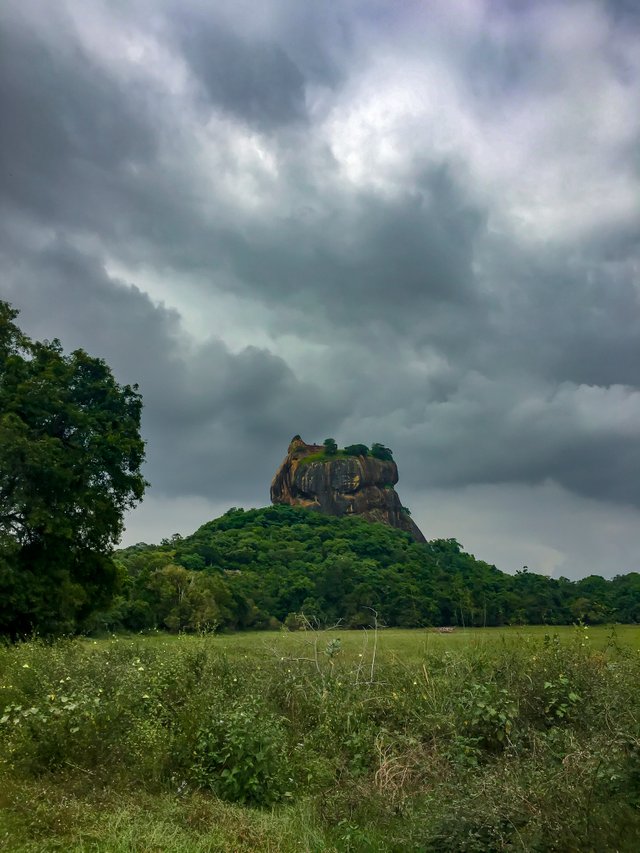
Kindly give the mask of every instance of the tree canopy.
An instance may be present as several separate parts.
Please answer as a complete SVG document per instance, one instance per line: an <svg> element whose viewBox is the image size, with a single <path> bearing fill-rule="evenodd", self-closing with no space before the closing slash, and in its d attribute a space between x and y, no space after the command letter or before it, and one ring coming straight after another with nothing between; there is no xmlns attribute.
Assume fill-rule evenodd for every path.
<svg viewBox="0 0 640 853"><path fill-rule="evenodd" d="M347 628L370 625L373 607L384 625L403 627L442 625L566 624L582 619L593 623L611 621L640 622L640 573L623 574L610 581L593 577L574 582L526 572L507 574L465 552L455 539L434 540L426 544L414 542L406 532L355 517L336 518L303 508L280 505L245 511L235 508L198 529L192 536L167 538L160 546L137 545L115 554L125 578L124 593L115 610L99 615L104 627L151 628L193 630L206 625L230 629L262 628L296 624L295 614L301 612L325 625L340 620Z"/></svg>
<svg viewBox="0 0 640 853"><path fill-rule="evenodd" d="M327 438L323 441L324 451L328 455L332 456L337 454L338 448L337 444L334 438Z"/></svg>
<svg viewBox="0 0 640 853"><path fill-rule="evenodd" d="M365 457L369 455L369 448L365 444L357 444L349 445L345 446L344 451L347 456L363 456Z"/></svg>
<svg viewBox="0 0 640 853"><path fill-rule="evenodd" d="M14 323L18 313L8 304L0 301L0 600L0 632L16 635L32 631L47 633L73 630L92 609L107 604L116 586L116 570L110 555L121 534L124 512L141 499L146 484L140 470L144 459L144 444L140 435L141 398L136 386L119 385L105 362L79 349L66 356L59 341L32 342Z"/></svg>
<svg viewBox="0 0 640 853"><path fill-rule="evenodd" d="M371 455L375 458L386 461L393 461L393 456L392 452L390 448L386 447L380 443L374 442L371 447Z"/></svg>

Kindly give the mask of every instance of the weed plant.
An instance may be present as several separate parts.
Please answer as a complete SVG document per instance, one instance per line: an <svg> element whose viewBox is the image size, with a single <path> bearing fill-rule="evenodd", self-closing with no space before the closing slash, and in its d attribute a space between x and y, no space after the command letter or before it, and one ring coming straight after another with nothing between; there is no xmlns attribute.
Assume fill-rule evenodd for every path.
<svg viewBox="0 0 640 853"><path fill-rule="evenodd" d="M385 638L364 637L360 652L347 653L335 636L308 631L294 645L276 635L250 651L232 653L215 637L192 637L165 643L149 639L32 641L0 648L0 847L11 851L82 850L207 850L634 851L640 848L640 653L611 641L604 650L593 650L585 628L579 627L568 643L553 636L428 649L406 662L383 652Z"/></svg>

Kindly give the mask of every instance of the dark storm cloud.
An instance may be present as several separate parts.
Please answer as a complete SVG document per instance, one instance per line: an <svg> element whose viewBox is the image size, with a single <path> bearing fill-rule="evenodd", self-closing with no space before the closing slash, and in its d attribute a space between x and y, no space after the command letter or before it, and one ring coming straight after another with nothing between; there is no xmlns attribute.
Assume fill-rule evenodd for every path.
<svg viewBox="0 0 640 853"><path fill-rule="evenodd" d="M241 115L250 118L254 109L253 117L271 127L278 125L278 115L287 119L299 117L301 103L304 115L304 85L311 82L335 89L346 76L349 62L353 62L355 49L349 10L322 4L292 0L271 0L268 6L257 8L252 0L239 0L233 4L184 3L168 1L165 6L167 36L175 40L187 62L209 91L214 101L223 103ZM271 116L257 100L262 99L273 106L275 98L282 98ZM283 94L266 87L275 83L284 88ZM221 55L229 61L228 67L221 64ZM282 113L282 104L289 102L289 107Z"/></svg>
<svg viewBox="0 0 640 853"><path fill-rule="evenodd" d="M413 448L424 462L424 472L434 484L445 486L488 483L538 483L554 480L573 492L602 500L638 503L639 495L633 472L640 463L640 444L633 422L640 412L640 394L620 386L605 389L563 383L555 387L539 383L537 389L530 377L512 378L511 383L503 376L491 381L479 375L469 375L443 400L431 402L418 426L407 424L398 444L401 453L409 457ZM415 468L405 472L404 478L415 488L419 482Z"/></svg>
<svg viewBox="0 0 640 853"><path fill-rule="evenodd" d="M351 327L355 311L361 320L376 319L400 329L418 318L417 310L433 312L435 302L476 303L471 265L475 240L483 227L484 213L464 192L447 165L417 163L412 187L389 199L368 191L344 192L334 159L326 155L307 161L297 153L282 165L287 191L280 210L263 219L238 222L204 213L199 177L179 170L171 156L158 150L168 137L163 113L152 120L153 108L161 112L163 102L152 89L143 100L139 78L128 87L114 81L72 41L57 56L40 37L13 24L4 56L3 100L14 119L9 128L3 168L8 199L34 216L82 231L91 230L128 258L149 258L179 270L228 271L234 275L234 285L276 305L281 301L307 303L334 323ZM246 47L237 36L192 24L184 51L194 68L207 59L220 86L236 86L223 105L250 118L252 110L266 110L275 124L283 117L270 101L271 95L287 98L287 87L251 63L262 63L262 51ZM214 58L222 45L264 90L243 89L243 76ZM232 149L223 156L222 173L238 169ZM300 133L284 144L303 149L309 138ZM325 334L315 321L307 333ZM215 200L216 182L213 178L211 191Z"/></svg>
<svg viewBox="0 0 640 853"><path fill-rule="evenodd" d="M416 173L414 188L390 199L371 193L352 193L343 206L318 198L319 214L266 223L228 243L224 250L230 267L248 290L259 294L264 301L310 303L333 324L357 331L359 325L372 321L395 328L395 333L411 334L411 327L422 324L439 303L454 303L468 310L483 311L475 296L471 266L474 242L483 225L483 214L467 198L445 167L435 167L426 173ZM324 335L324 324L316 330Z"/></svg>
<svg viewBox="0 0 640 853"><path fill-rule="evenodd" d="M133 162L154 157L155 138L145 117L145 101L134 85L126 90L97 67L92 56L66 34L63 22L54 27L54 32L41 36L12 14L10 6L0 12L0 111L3 117L0 150L0 188L3 206L10 202L54 220L68 219L75 210L77 220L107 201L113 176ZM93 195L92 190L99 186L103 193Z"/></svg>
<svg viewBox="0 0 640 853"><path fill-rule="evenodd" d="M433 312L436 302L469 302L478 310L471 267L475 239L483 225L485 213L465 194L447 164L415 164L413 186L389 199L369 191L343 191L335 161L328 155L306 159L285 149L290 145L302 150L309 139L304 133L284 142L283 180L288 185L282 208L267 218L237 222L203 213L197 175L182 172L170 156L158 150L168 137L162 101L152 88L143 99L141 79L133 78L130 86L114 81L71 38L56 55L42 37L8 19L2 99L13 119L9 129L2 170L8 199L33 215L80 231L91 230L130 258L151 258L176 269L231 271L235 285L276 305L282 300L311 304L331 322L351 327L355 311L361 320L375 319L401 329L417 319L419 310ZM251 120L253 111L266 111L275 125L286 117L270 99L289 98L287 84L270 76L269 65L261 67L265 54L281 56L277 44L262 48L247 45L237 36L201 19L184 24L183 54L194 69L209 61L208 79L217 81L222 105ZM222 172L238 169L233 149L224 154ZM215 58L221 50L233 56L233 64ZM324 334L315 321L308 333ZM302 79L296 77L295 90L303 92ZM247 72L248 82L234 63Z"/></svg>
<svg viewBox="0 0 640 853"><path fill-rule="evenodd" d="M551 382L564 381L603 387L619 384L637 388L640 384L640 337L637 333L638 300L637 279L634 270L640 258L640 242L631 243L622 252L618 238L600 240L599 257L589 257L589 247L577 245L569 257L550 250L542 257L521 255L503 261L503 268L495 276L511 274L511 288L505 282L502 292L503 314L497 320L488 357L495 363L501 350L511 352L512 362L536 372Z"/></svg>
<svg viewBox="0 0 640 853"><path fill-rule="evenodd" d="M490 5L470 4L453 36L451 4L308 4L273 1L268 4L135 4L69 3L67 8L10 3L1 10L0 95L4 116L0 154L2 293L22 309L27 330L104 356L122 380L141 382L150 479L157 493L219 497L233 487L228 501L266 500L267 483L293 432L314 440L332 434L341 442L383 441L395 449L404 482L413 488L556 482L576 494L640 506L639 452L640 336L637 329L639 244L633 197L638 134L617 116L637 87L639 72L623 5L574 4L561 21L553 4L531 4L519 29L517 4ZM251 318L263 311L260 345L246 345L255 330L248 319L234 331L214 296L238 297ZM571 24L595 41L590 53L571 41ZM213 305L196 335L185 319ZM603 119L583 124L600 104Z"/></svg>
<svg viewBox="0 0 640 853"><path fill-rule="evenodd" d="M345 77L348 51L354 47L347 16L322 4L302 3L285 0L271 3L271 15L258 12L251 2L234 4L225 9L206 4L170 4L166 29L202 88L211 106L224 110L242 121L268 132L293 124L303 124L308 120L307 88L311 85L336 89Z"/></svg>
<svg viewBox="0 0 640 853"><path fill-rule="evenodd" d="M184 57L204 87L207 95L214 105L221 107L244 120L266 129L302 120L306 117L305 82L302 72L282 48L277 45L262 41L252 42L245 41L234 33L205 19L189 22L182 37Z"/></svg>
<svg viewBox="0 0 640 853"><path fill-rule="evenodd" d="M606 0L606 7L616 21L626 26L633 25L640 27L640 8L634 0Z"/></svg>
<svg viewBox="0 0 640 853"><path fill-rule="evenodd" d="M310 383L299 382L282 359L261 348L249 346L234 354L215 338L199 344L189 340L175 311L153 304L141 290L109 276L98 259L57 242L34 254L14 271L2 294L22 310L20 322L33 337L46 337L55 328L67 349L79 347L106 359L122 382L138 382L144 401L143 427L147 441L148 477L156 491L171 494L227 495L232 501L257 481L267 485L283 453L282 441L294 421L302 430L331 429L345 403ZM47 280L44 302L41 282Z"/></svg>

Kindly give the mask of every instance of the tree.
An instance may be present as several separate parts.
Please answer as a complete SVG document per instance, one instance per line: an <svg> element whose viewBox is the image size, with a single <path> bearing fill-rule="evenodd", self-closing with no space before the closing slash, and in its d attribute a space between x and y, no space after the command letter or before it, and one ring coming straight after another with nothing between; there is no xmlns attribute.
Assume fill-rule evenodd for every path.
<svg viewBox="0 0 640 853"><path fill-rule="evenodd" d="M110 554L122 531L124 512L141 500L146 483L140 471L144 458L144 444L140 436L141 399L136 386L119 385L105 362L79 349L65 356L59 341L32 342L14 323L18 312L5 302L0 302L0 602L0 632L15 636L36 630L46 634L74 630L91 611L107 606L116 587L118 575Z"/></svg>
<svg viewBox="0 0 640 853"><path fill-rule="evenodd" d="M372 444L371 449L371 455L375 458L385 461L393 461L393 457L391 449L388 448L381 444L376 442Z"/></svg>
<svg viewBox="0 0 640 853"><path fill-rule="evenodd" d="M337 454L338 448L336 441L332 438L326 438L323 443L325 450L326 455L332 456Z"/></svg>
<svg viewBox="0 0 640 853"><path fill-rule="evenodd" d="M344 448L345 454L349 456L363 456L365 457L369 455L369 449L366 445L362 444L352 444L354 445L349 445Z"/></svg>

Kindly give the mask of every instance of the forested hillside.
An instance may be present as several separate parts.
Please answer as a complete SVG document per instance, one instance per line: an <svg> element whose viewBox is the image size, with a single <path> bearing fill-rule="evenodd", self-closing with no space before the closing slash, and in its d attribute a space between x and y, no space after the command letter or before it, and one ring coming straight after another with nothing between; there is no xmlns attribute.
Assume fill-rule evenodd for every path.
<svg viewBox="0 0 640 853"><path fill-rule="evenodd" d="M320 623L358 627L371 625L375 610L379 622L390 626L409 627L448 625L561 624L583 619L590 622L640 622L640 573L622 574L610 581L594 576L573 582L522 571L510 576L464 552L455 540L434 540L425 545L414 542L406 533L355 518L335 518L300 508L276 506L246 511L235 508L185 538L176 536L158 546L137 545L116 553L123 588L111 611L95 614L91 627L142 629L196 630L217 628L240 629L277 627L281 622L296 628L295 614L302 612Z"/></svg>

